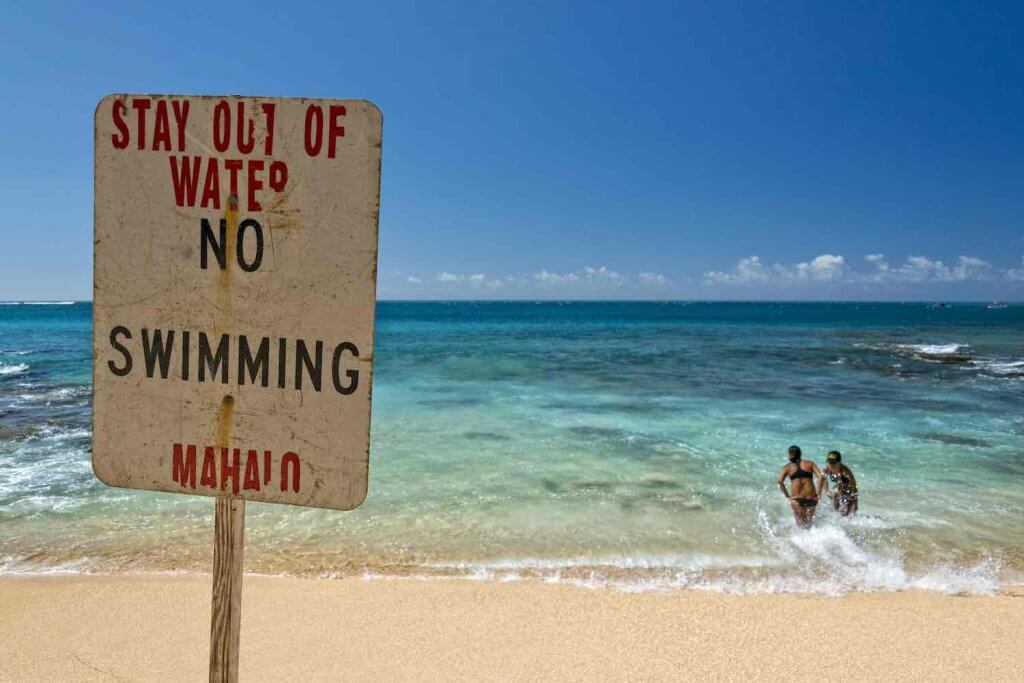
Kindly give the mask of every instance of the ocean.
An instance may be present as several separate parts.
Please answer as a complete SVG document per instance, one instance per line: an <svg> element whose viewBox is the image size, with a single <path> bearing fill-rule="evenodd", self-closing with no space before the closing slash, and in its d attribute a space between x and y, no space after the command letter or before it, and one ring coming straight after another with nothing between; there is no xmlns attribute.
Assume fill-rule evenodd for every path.
<svg viewBox="0 0 1024 683"><path fill-rule="evenodd" d="M743 593L920 589L983 594L1024 583L1024 305L885 303L541 302L380 302L378 312L369 495L361 508L349 513L260 504L247 505L246 571L270 574L510 581L533 579L633 591L696 588ZM0 303L0 572L209 572L213 538L211 498L111 489L94 478L90 464L91 304L66 302L48 305ZM860 515L842 519L820 505L813 530L798 530L775 482L792 443L821 466L827 451L838 448L860 482Z"/></svg>

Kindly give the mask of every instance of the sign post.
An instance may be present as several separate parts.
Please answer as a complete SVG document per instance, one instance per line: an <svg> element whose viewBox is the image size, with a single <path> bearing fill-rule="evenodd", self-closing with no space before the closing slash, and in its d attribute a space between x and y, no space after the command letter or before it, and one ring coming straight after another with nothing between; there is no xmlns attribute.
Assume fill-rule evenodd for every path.
<svg viewBox="0 0 1024 683"><path fill-rule="evenodd" d="M93 472L111 486L215 497L214 577L211 622L210 680L237 681L245 501L255 501L349 510L361 505L367 489L382 122L378 108L366 101L277 98L138 95L118 94L102 98L95 111L95 225L93 323Z"/></svg>
<svg viewBox="0 0 1024 683"><path fill-rule="evenodd" d="M237 681L239 656L241 592L243 569L245 500L222 496L215 499L214 563L213 568L213 589L211 615L211 637L209 671L210 681L217 682L223 681L230 682Z"/></svg>

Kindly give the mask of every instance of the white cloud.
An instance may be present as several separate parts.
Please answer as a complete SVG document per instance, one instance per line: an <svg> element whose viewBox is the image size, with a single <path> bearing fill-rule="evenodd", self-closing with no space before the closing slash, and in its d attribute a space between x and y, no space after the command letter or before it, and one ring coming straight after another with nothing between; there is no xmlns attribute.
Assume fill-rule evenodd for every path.
<svg viewBox="0 0 1024 683"><path fill-rule="evenodd" d="M989 263L979 258L968 256L960 256L956 267L952 269L951 275L956 281L973 280L986 280L992 277L994 270Z"/></svg>
<svg viewBox="0 0 1024 683"><path fill-rule="evenodd" d="M1020 268L1009 269L1007 272L1007 279L1014 281L1024 281L1024 256L1022 256L1021 261Z"/></svg>
<svg viewBox="0 0 1024 683"><path fill-rule="evenodd" d="M761 256L751 256L739 259L732 271L718 270L710 270L705 273L705 282L714 285L743 285L754 283L766 282L769 278L769 273L761 262Z"/></svg>
<svg viewBox="0 0 1024 683"><path fill-rule="evenodd" d="M537 283L545 285L565 285L569 284L604 285L618 286L623 284L625 279L621 274L604 266L587 266L577 272L559 273L551 272L544 269L532 275L532 280Z"/></svg>
<svg viewBox="0 0 1024 683"><path fill-rule="evenodd" d="M921 256L908 256L904 264L895 269L894 274L897 278L904 278L913 281L925 281L932 278L941 279L942 274L947 270L941 261L937 261Z"/></svg>
<svg viewBox="0 0 1024 683"><path fill-rule="evenodd" d="M798 263L794 270L795 276L800 279L810 279L822 281L833 281L841 278L845 270L845 258L840 255L824 254L816 257L809 263Z"/></svg>
<svg viewBox="0 0 1024 683"><path fill-rule="evenodd" d="M470 275L466 278L474 288L483 287L494 289L500 288L504 285L501 280L494 278L488 278L485 273L477 273Z"/></svg>
<svg viewBox="0 0 1024 683"><path fill-rule="evenodd" d="M410 284L422 284L422 279L413 275L407 274L400 271L395 271L395 274L402 279L405 283Z"/></svg>
<svg viewBox="0 0 1024 683"><path fill-rule="evenodd" d="M889 267L883 254L879 253L865 255L865 260L874 265L876 270L872 273L865 276L868 281L875 282L882 282L889 276Z"/></svg>
<svg viewBox="0 0 1024 683"><path fill-rule="evenodd" d="M704 274L704 284L729 285L741 285L759 283L780 285L805 282L886 283L951 283L975 281L988 281L1002 278L1016 280L1018 272L1024 280L1024 258L1021 271L1015 269L1003 270L994 268L988 261L972 256L960 256L952 267L941 261L918 255L908 256L902 264L891 267L882 253L871 253L863 258L875 268L865 272L850 269L842 255L822 254L807 262L802 262L789 266L778 264L766 266L757 255L740 259L732 270L724 271L709 271Z"/></svg>
<svg viewBox="0 0 1024 683"><path fill-rule="evenodd" d="M663 286L669 284L669 280L662 274L653 272L641 271L638 275L638 279L641 285L648 286Z"/></svg>
<svg viewBox="0 0 1024 683"><path fill-rule="evenodd" d="M471 287L476 288L486 287L492 289L502 288L503 283L500 279L492 278L488 278L485 273L461 274L442 271L435 276L435 280L439 282L447 285L459 283L468 283Z"/></svg>
<svg viewBox="0 0 1024 683"><path fill-rule="evenodd" d="M533 275L533 279L542 284L561 284L573 282L577 282L581 279L577 274L573 273L560 274L549 272L545 268Z"/></svg>
<svg viewBox="0 0 1024 683"><path fill-rule="evenodd" d="M853 285L858 293L902 285L920 286L965 283L1012 283L1015 287L1024 282L1024 257L1018 266L1000 268L977 256L961 255L950 263L922 255L907 256L901 261L890 262L883 253L869 253L852 265L842 254L824 253L808 260L791 263L767 263L755 254L742 258L730 269L705 271L702 277L703 284L712 286L791 289L802 294L813 290L814 286ZM396 277L409 286L428 288L433 282L435 294L502 290L502 296L607 296L613 291L649 297L653 288L678 294L679 280L658 272L643 270L623 274L604 265L583 267L573 271L560 272L544 269L531 273L496 276L481 272L456 273L445 270L432 275L414 275L395 270ZM833 295L844 290L831 289ZM681 275L683 283L690 280Z"/></svg>
<svg viewBox="0 0 1024 683"><path fill-rule="evenodd" d="M839 281L846 271L846 263L843 255L823 254L808 262L801 262L789 267L778 264L766 266L757 255L740 259L735 267L730 271L709 271L704 274L705 283L736 285L756 283L781 283L799 281Z"/></svg>
<svg viewBox="0 0 1024 683"><path fill-rule="evenodd" d="M603 266L596 267L586 266L583 271L586 278L590 281L610 282L615 285L619 285L624 282L624 278L618 273Z"/></svg>
<svg viewBox="0 0 1024 683"><path fill-rule="evenodd" d="M907 257L903 263L896 267L891 267L882 259L875 260L876 271L867 278L873 282L909 282L914 283L937 282L958 282L988 280L999 276L999 272L987 262L979 258L970 256L960 256L955 266L948 266L941 261L917 255Z"/></svg>

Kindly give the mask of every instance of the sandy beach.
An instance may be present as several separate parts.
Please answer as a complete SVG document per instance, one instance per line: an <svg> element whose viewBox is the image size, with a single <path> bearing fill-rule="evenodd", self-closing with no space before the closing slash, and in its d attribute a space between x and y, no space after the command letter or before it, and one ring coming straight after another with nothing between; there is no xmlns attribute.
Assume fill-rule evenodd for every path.
<svg viewBox="0 0 1024 683"><path fill-rule="evenodd" d="M738 596L696 591L638 594L535 583L340 579L304 579L246 576L244 587L241 657L241 680L478 680L765 679L800 675L831 680L955 680L983 676L988 680L1020 680L1024 607L1020 593L988 597L959 597L923 592L851 594L841 598L783 595ZM210 578L197 576L10 576L0 579L0 680L199 680L206 677Z"/></svg>

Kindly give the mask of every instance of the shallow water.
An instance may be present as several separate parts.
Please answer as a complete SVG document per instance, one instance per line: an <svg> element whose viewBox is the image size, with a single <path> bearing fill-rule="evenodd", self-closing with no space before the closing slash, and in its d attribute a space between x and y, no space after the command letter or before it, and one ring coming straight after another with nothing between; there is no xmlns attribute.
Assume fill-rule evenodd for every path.
<svg viewBox="0 0 1024 683"><path fill-rule="evenodd" d="M940 309L921 304L581 303L383 303L379 304L369 498L360 510L348 513L256 504L248 505L246 569L268 573L446 576L509 580L531 577L634 590L693 587L745 592L923 588L956 592L988 592L1023 581L1024 548L1024 305L997 309L963 303ZM0 566L5 571L129 571L209 569L212 535L211 499L110 489L93 478L90 465L90 304L54 305L0 305ZM861 482L861 515L842 520L821 508L813 531L797 531L774 482L792 442L820 464L828 449L839 448Z"/></svg>

